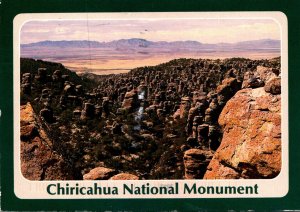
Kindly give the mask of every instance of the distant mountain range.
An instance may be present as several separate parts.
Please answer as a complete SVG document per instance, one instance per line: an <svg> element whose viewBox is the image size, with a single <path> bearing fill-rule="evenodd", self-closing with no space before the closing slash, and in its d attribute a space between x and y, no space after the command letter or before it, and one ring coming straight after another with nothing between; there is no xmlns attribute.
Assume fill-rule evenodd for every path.
<svg viewBox="0 0 300 212"><path fill-rule="evenodd" d="M176 50L176 49L181 50L197 51L200 50L219 50L226 49L239 50L237 49L246 50L264 49L275 50L280 50L280 40L267 39L253 40L241 42L233 43L223 43L209 44L203 43L196 41L176 41L172 42L160 41L156 42L138 38L132 38L130 39L124 39L116 40L109 42L103 42L83 40L69 40L53 41L47 40L34 43L26 44L22 44L21 48L25 49L29 48L42 47L48 47L71 48L112 48L117 50L136 49L143 49L150 48L148 49L158 48L162 48Z"/></svg>

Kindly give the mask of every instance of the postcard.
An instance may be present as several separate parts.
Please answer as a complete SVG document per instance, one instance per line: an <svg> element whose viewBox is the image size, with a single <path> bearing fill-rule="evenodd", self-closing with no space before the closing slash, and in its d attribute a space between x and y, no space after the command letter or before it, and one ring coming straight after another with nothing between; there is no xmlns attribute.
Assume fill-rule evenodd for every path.
<svg viewBox="0 0 300 212"><path fill-rule="evenodd" d="M0 128L3 138L1 149L3 179L2 183L3 209L10 210L89 210L112 211L184 211L246 209L266 209L266 205L275 210L296 208L292 203L297 193L295 166L297 158L293 131L296 118L290 115L296 104L290 92L295 84L295 48L297 44L292 34L293 19L288 11L206 11L180 12L150 11L122 12L109 10L104 3L102 12L74 10L68 12L58 9L54 13L48 10L35 12L8 10L0 18L8 17L11 35L1 36L1 41L8 51L1 61L4 76L1 80L2 99L7 99L6 104L1 103Z"/></svg>
<svg viewBox="0 0 300 212"><path fill-rule="evenodd" d="M14 191L19 198L208 198L235 197L283 197L288 191L287 78L287 23L284 15L278 12L256 13L157 13L154 18L152 13L62 14L19 14L14 21L15 62L14 73L15 99L15 128L20 130L14 136Z"/></svg>

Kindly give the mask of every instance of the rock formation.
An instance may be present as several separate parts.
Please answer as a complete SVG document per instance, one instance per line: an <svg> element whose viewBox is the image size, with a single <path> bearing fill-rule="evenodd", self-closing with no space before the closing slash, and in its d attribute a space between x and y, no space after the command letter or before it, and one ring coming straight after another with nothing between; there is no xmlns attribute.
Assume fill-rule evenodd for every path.
<svg viewBox="0 0 300 212"><path fill-rule="evenodd" d="M239 91L232 99L228 101L219 118L219 122L223 130L223 138L221 144L209 165L208 170L203 178L208 179L220 179L243 178L273 178L277 176L281 169L281 99L280 95L275 95L265 92L264 87L252 89L249 88Z"/></svg>
<svg viewBox="0 0 300 212"><path fill-rule="evenodd" d="M122 102L122 107L123 109L128 111L131 112L138 107L138 94L136 90L133 90L129 92L126 92L123 103Z"/></svg>
<svg viewBox="0 0 300 212"><path fill-rule="evenodd" d="M188 149L184 154L185 177L185 179L202 179L205 173L207 166L209 163L213 155L212 156L212 152L204 150L198 149Z"/></svg>
<svg viewBox="0 0 300 212"><path fill-rule="evenodd" d="M52 144L45 131L41 128L36 116L30 103L26 103L28 104L21 106L20 116L21 132L21 142L20 146L21 152L21 171L24 177L30 180L72 180L73 177L67 168L66 164L62 158L56 153L52 151Z"/></svg>
<svg viewBox="0 0 300 212"><path fill-rule="evenodd" d="M116 173L116 171L115 170L103 167L98 167L91 170L91 171L83 176L83 180L106 180L108 179Z"/></svg>
<svg viewBox="0 0 300 212"><path fill-rule="evenodd" d="M201 59L176 59L160 65L136 68L124 74L101 75L85 74L80 76L56 63L21 58L21 104L24 108L29 101L35 114L35 122L22 122L21 137L22 166L27 179L55 179L55 177L47 174L53 166L58 166L57 179L65 178L78 180L85 179L135 179L131 174L141 179L201 179L206 171L205 178L271 178L278 174L280 143L280 95L281 91L280 58L269 60L255 60L235 58L221 60ZM46 163L44 170L37 172L31 168L31 159L36 163ZM30 145L33 145L34 159L27 157ZM46 162L52 158L54 162Z"/></svg>
<svg viewBox="0 0 300 212"><path fill-rule="evenodd" d="M126 173L122 173L118 174L113 176L114 177L109 178L109 180L137 180L140 178L137 176L132 174Z"/></svg>

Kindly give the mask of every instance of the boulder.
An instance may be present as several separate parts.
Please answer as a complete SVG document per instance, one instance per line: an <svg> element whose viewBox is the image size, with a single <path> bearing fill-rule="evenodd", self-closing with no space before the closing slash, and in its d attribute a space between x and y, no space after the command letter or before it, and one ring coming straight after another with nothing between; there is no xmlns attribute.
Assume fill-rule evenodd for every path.
<svg viewBox="0 0 300 212"><path fill-rule="evenodd" d="M109 180L139 180L139 177L135 175L127 173L121 173L119 174L112 176L114 177L109 178Z"/></svg>
<svg viewBox="0 0 300 212"><path fill-rule="evenodd" d="M266 67L262 66L257 66L256 72L255 75L259 77L262 81L266 83L266 82L272 78L276 77L277 76L276 73L273 72L273 68Z"/></svg>
<svg viewBox="0 0 300 212"><path fill-rule="evenodd" d="M264 87L265 91L268 93L275 94L273 95L281 94L281 78L279 77L274 77L267 81L265 86Z"/></svg>
<svg viewBox="0 0 300 212"><path fill-rule="evenodd" d="M281 169L281 96L268 93L262 87L254 89L245 89L238 91L232 99L228 101L221 113L219 119L219 123L223 130L223 137L221 143L208 167L208 169L204 177L206 179L249 178L273 178L277 176Z"/></svg>
<svg viewBox="0 0 300 212"><path fill-rule="evenodd" d="M264 81L263 81L258 77L252 76L254 77L249 78L248 80L244 80L243 85L242 87L245 88L256 88L264 86Z"/></svg>
<svg viewBox="0 0 300 212"><path fill-rule="evenodd" d="M223 80L221 85L218 86L216 90L218 97L218 103L219 105L224 106L227 101L241 88L241 83L236 80L238 79L234 78L227 78Z"/></svg>
<svg viewBox="0 0 300 212"><path fill-rule="evenodd" d="M20 110L20 122L21 126L24 125L33 124L35 120L34 112L32 107L30 103L29 102L25 105L21 105Z"/></svg>
<svg viewBox="0 0 300 212"><path fill-rule="evenodd" d="M22 105L20 108L20 112L21 124L20 128L21 138L23 140L27 140L31 138L36 135L37 131L36 124L35 126L35 121L34 112L32 107L30 103L29 102L25 105Z"/></svg>
<svg viewBox="0 0 300 212"><path fill-rule="evenodd" d="M211 152L209 151L198 149L190 149L186 151L185 150L183 161L184 159L185 175L185 179L202 179L205 172L208 164L212 157L213 156Z"/></svg>
<svg viewBox="0 0 300 212"><path fill-rule="evenodd" d="M257 66L256 70L253 72L247 72L244 74L244 78L242 88L254 88L263 87L267 82L273 78L276 78L279 74L280 73L279 70L267 67L261 66Z"/></svg>
<svg viewBox="0 0 300 212"><path fill-rule="evenodd" d="M113 169L102 167L98 167L91 170L87 174L83 175L83 180L106 180L113 176L113 175L117 172Z"/></svg>
<svg viewBox="0 0 300 212"><path fill-rule="evenodd" d="M32 123L30 123L26 125L22 125L20 131L21 135L21 139L23 140L27 140L35 136L37 132L36 126Z"/></svg>
<svg viewBox="0 0 300 212"><path fill-rule="evenodd" d="M133 90L129 92L126 92L122 105L122 109L123 108L128 111L131 112L132 112L139 106L138 99L138 94L136 90Z"/></svg>

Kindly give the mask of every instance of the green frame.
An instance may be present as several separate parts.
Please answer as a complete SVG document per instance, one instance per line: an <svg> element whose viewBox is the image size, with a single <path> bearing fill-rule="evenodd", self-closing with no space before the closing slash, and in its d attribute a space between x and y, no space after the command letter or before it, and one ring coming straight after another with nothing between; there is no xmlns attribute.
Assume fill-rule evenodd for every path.
<svg viewBox="0 0 300 212"><path fill-rule="evenodd" d="M297 91L300 87L297 79L300 79L300 18L299 13L300 1L296 0L217 0L177 0L173 1L163 0L150 0L146 1L130 0L63 0L0 0L0 92L0 106L2 114L0 118L1 182L2 197L1 204L2 210L14 211L53 210L71 210L124 211L128 210L133 211L213 211L218 210L222 211L231 210L291 210L300 209L300 162L299 146L300 130L300 115L299 111L300 105L300 99ZM32 13L105 12L189 12L229 11L281 11L288 17L288 33L289 99L289 193L283 198L253 198L185 199L102 199L30 200L19 199L14 195L13 168L13 137L14 133L13 122L13 18L20 13Z"/></svg>

